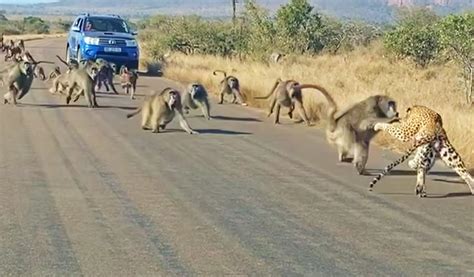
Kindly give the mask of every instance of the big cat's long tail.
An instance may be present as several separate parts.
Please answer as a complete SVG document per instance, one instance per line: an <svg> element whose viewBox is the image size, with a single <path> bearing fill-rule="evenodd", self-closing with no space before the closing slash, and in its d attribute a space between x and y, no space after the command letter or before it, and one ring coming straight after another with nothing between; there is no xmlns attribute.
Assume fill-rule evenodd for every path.
<svg viewBox="0 0 474 277"><path fill-rule="evenodd" d="M423 145L432 143L438 137L428 137L416 142L411 148L406 151L404 155L384 168L384 170L380 173L373 179L369 185L369 191L372 191L374 185L383 177L394 168L405 161L417 148Z"/></svg>
<svg viewBox="0 0 474 277"><path fill-rule="evenodd" d="M323 87L319 85L315 84L302 84L298 86L300 89L304 89L309 88L315 89L321 92L325 97L328 103L329 108L328 106L327 117L329 130L332 132L335 130L336 126L336 121L334 117L335 114L337 110L337 106L334 100L327 90Z"/></svg>
<svg viewBox="0 0 474 277"><path fill-rule="evenodd" d="M402 157L401 157L390 164L384 168L384 170L375 177L374 178L370 183L369 186L369 191L372 191L375 184L379 181L385 176L394 168L405 161L412 153L416 148L408 150Z"/></svg>

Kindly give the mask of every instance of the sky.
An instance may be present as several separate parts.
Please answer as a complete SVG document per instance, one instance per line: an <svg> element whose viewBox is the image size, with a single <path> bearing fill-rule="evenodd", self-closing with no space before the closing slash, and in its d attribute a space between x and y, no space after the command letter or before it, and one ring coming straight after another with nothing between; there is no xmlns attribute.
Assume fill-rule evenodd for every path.
<svg viewBox="0 0 474 277"><path fill-rule="evenodd" d="M0 0L0 4L29 4L33 3L50 2L54 2L57 0Z"/></svg>

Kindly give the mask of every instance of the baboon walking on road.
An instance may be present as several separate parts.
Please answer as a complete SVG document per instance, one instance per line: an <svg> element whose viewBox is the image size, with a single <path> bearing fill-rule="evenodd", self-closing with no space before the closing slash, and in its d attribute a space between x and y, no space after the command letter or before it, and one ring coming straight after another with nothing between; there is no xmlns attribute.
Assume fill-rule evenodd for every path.
<svg viewBox="0 0 474 277"><path fill-rule="evenodd" d="M288 115L292 120L293 116L293 111L296 109L303 121L309 126L311 125L306 112L303 106L302 92L298 82L294 80L288 80L284 81L278 78L272 88L269 94L263 97L253 97L256 99L267 99L271 97L271 102L268 114L268 118L275 111L275 124L279 124L280 110L282 106L289 109Z"/></svg>
<svg viewBox="0 0 474 277"><path fill-rule="evenodd" d="M245 102L242 97L239 80L235 77L230 75L228 76L226 72L222 70L215 70L212 75L217 75L217 73L221 73L224 75L224 79L221 80L220 85L220 99L219 104L223 104L225 94L226 95L232 95L233 99L231 103L236 103L237 100L241 105L246 106L248 105Z"/></svg>
<svg viewBox="0 0 474 277"><path fill-rule="evenodd" d="M198 132L191 129L183 114L180 93L172 88L165 88L163 91L154 93L145 97L143 104L135 111L127 115L127 118L131 118L141 112L142 114L142 121L141 125L143 130L152 130L153 133L159 133L161 129L165 129L167 124L171 122L176 115L178 117L181 128L189 134L198 134Z"/></svg>
<svg viewBox="0 0 474 277"><path fill-rule="evenodd" d="M189 109L196 109L200 108L202 112L204 117L209 120L211 119L210 114L210 106L208 98L208 94L206 90L202 84L196 83L191 83L188 87L183 96L183 108L185 111L185 113L189 113Z"/></svg>

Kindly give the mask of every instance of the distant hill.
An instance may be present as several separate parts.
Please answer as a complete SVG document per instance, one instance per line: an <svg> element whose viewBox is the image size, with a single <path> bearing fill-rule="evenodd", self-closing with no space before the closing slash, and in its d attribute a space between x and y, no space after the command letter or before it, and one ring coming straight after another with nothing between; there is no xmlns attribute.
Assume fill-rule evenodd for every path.
<svg viewBox="0 0 474 277"><path fill-rule="evenodd" d="M45 4L37 4L31 9L31 5L27 6L11 5L0 4L0 9L6 10L9 13L32 14L41 14L74 15L80 12L100 12L115 13L131 17L142 16L159 13L177 15L195 14L207 17L227 17L231 15L231 0L139 0L127 1L95 0L61 0L57 2ZM311 4L315 6L317 10L332 15L344 18L356 18L365 20L382 22L390 19L394 7L417 5L428 6L443 14L448 13L457 12L469 9L474 9L474 0L310 0ZM283 4L289 2L285 0L257 0L257 3L265 7L271 11L274 11ZM238 0L238 5L241 10L244 0Z"/></svg>

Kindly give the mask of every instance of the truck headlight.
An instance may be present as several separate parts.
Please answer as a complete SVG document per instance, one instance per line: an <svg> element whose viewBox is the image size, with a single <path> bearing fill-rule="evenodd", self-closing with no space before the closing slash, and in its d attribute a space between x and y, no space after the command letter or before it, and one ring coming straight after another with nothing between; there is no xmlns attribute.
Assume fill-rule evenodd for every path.
<svg viewBox="0 0 474 277"><path fill-rule="evenodd" d="M129 47L136 47L137 45L137 41L135 40L126 40L126 46Z"/></svg>
<svg viewBox="0 0 474 277"><path fill-rule="evenodd" d="M99 38L97 37L86 37L88 36L84 37L84 41L86 44L93 45L99 45Z"/></svg>

